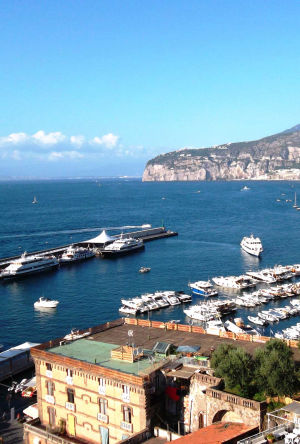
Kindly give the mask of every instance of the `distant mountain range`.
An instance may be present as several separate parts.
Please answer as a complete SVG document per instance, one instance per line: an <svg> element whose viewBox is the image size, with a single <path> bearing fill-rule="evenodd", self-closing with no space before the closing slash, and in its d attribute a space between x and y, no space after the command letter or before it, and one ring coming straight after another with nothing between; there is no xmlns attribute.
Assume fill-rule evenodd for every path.
<svg viewBox="0 0 300 444"><path fill-rule="evenodd" d="M160 155L148 161L143 174L143 181L193 181L216 180L240 180L244 179L259 180L300 180L300 124L280 133L254 141L246 142L230 143L208 148L192 149L186 148Z"/></svg>

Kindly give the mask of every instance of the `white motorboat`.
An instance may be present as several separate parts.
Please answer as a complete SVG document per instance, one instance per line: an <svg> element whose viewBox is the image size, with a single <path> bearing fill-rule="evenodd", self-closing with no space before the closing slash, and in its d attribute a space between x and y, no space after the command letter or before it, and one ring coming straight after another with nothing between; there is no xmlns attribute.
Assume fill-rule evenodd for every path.
<svg viewBox="0 0 300 444"><path fill-rule="evenodd" d="M60 263L64 263L64 264L87 259L92 257L95 256L95 252L91 249L82 247L79 247L74 245L70 245L66 251L64 252L59 260Z"/></svg>
<svg viewBox="0 0 300 444"><path fill-rule="evenodd" d="M245 282L244 281L242 277L230 276L226 277L220 276L222 277L216 277L212 278L212 281L218 286L225 288L232 289L236 289L240 290L241 289L248 288L249 285Z"/></svg>
<svg viewBox="0 0 300 444"><path fill-rule="evenodd" d="M254 256L259 257L261 253L263 250L262 244L260 238L255 238L252 233L250 237L243 237L243 238L240 244L243 250L250 254Z"/></svg>
<svg viewBox="0 0 300 444"><path fill-rule="evenodd" d="M220 320L211 320L206 323L206 333L209 334L219 335L220 332L225 332L226 330L222 321Z"/></svg>
<svg viewBox="0 0 300 444"><path fill-rule="evenodd" d="M187 303L192 301L192 299L191 295L186 294L184 293L178 292L177 294L176 292L176 296L180 301L182 303Z"/></svg>
<svg viewBox="0 0 300 444"><path fill-rule="evenodd" d="M141 267L139 270L140 273L146 273L150 272L151 268L149 267Z"/></svg>
<svg viewBox="0 0 300 444"><path fill-rule="evenodd" d="M101 254L105 257L110 256L115 256L128 254L142 249L144 248L144 244L142 240L138 239L131 238L129 237L127 238L122 235L119 239L116 240L112 243L108 245L103 249Z"/></svg>
<svg viewBox="0 0 300 444"><path fill-rule="evenodd" d="M138 311L137 309L133 308L131 308L128 306L123 305L123 306L119 308L119 312L125 314L136 315Z"/></svg>
<svg viewBox="0 0 300 444"><path fill-rule="evenodd" d="M210 297L217 296L218 292L214 289L212 283L209 281L197 281L193 283L189 283L188 285L191 289L193 293L193 294L206 297Z"/></svg>
<svg viewBox="0 0 300 444"><path fill-rule="evenodd" d="M70 333L64 336L64 339L67 340L71 341L83 338L89 336L91 333L89 331L81 333L80 332L79 330L73 328Z"/></svg>
<svg viewBox="0 0 300 444"><path fill-rule="evenodd" d="M243 189L242 187L240 191L246 191L250 190L250 188L246 186L243 187Z"/></svg>
<svg viewBox="0 0 300 444"><path fill-rule="evenodd" d="M276 283L276 280L272 274L264 270L260 270L262 271L253 272L255 271L250 271L246 272L247 275L257 280L265 282L270 284L271 283Z"/></svg>
<svg viewBox="0 0 300 444"><path fill-rule="evenodd" d="M184 310L183 310L185 314L189 317L194 320L205 322L209 321L214 319L214 315L206 311L195 310L191 307L190 309Z"/></svg>
<svg viewBox="0 0 300 444"><path fill-rule="evenodd" d="M267 321L262 319L258 317L250 316L248 316L248 320L253 323L261 326L265 326L269 324L268 323Z"/></svg>
<svg viewBox="0 0 300 444"><path fill-rule="evenodd" d="M0 278L7 279L14 279L24 277L28 275L37 273L53 269L58 267L59 263L55 256L49 255L50 256L27 255L25 251L20 258L13 261L4 269L0 275Z"/></svg>
<svg viewBox="0 0 300 444"><path fill-rule="evenodd" d="M40 297L39 300L34 303L34 307L37 308L56 308L59 303L59 301L55 300L47 299L49 298Z"/></svg>
<svg viewBox="0 0 300 444"><path fill-rule="evenodd" d="M227 330L234 333L239 334L243 334L244 332L244 330L240 327L239 327L234 323L229 320L225 321L224 325L226 329Z"/></svg>
<svg viewBox="0 0 300 444"><path fill-rule="evenodd" d="M33 204L37 204L38 202L36 198L36 196L34 196L32 203Z"/></svg>
<svg viewBox="0 0 300 444"><path fill-rule="evenodd" d="M269 313L268 311L261 311L263 312L259 312L258 315L259 318L267 321L268 322L277 322L278 320L279 319Z"/></svg>

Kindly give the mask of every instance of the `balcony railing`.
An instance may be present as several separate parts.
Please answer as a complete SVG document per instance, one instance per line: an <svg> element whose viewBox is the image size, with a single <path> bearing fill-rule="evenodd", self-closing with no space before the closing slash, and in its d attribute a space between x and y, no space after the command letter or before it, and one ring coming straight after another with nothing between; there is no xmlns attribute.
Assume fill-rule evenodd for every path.
<svg viewBox="0 0 300 444"><path fill-rule="evenodd" d="M73 378L71 376L67 376L66 379L66 383L69 385L73 385Z"/></svg>
<svg viewBox="0 0 300 444"><path fill-rule="evenodd" d="M70 402L66 402L65 406L66 408L67 409L71 411L75 412L75 404Z"/></svg>
<svg viewBox="0 0 300 444"><path fill-rule="evenodd" d="M126 392L123 392L122 395L122 401L128 403L130 402L130 393Z"/></svg>
<svg viewBox="0 0 300 444"><path fill-rule="evenodd" d="M104 414L100 413L97 414L97 419L102 422L107 423L108 423L108 416Z"/></svg>
<svg viewBox="0 0 300 444"><path fill-rule="evenodd" d="M105 391L106 387L103 385L99 385L98 388L98 393L101 395L105 395L106 393L106 389Z"/></svg>
<svg viewBox="0 0 300 444"><path fill-rule="evenodd" d="M55 399L53 395L48 395L48 393L45 397L45 400L46 402L51 404L55 404Z"/></svg>
<svg viewBox="0 0 300 444"><path fill-rule="evenodd" d="M121 428L127 431L132 432L133 430L133 424L125 422L126 421L122 421L120 427L121 425Z"/></svg>

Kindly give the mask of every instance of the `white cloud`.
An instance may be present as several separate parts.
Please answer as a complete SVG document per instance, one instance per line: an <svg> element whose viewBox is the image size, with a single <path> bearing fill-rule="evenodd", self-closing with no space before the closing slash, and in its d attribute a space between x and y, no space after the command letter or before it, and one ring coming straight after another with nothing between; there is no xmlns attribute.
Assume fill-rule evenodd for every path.
<svg viewBox="0 0 300 444"><path fill-rule="evenodd" d="M47 134L42 130L40 130L33 135L31 136L33 140L40 144L51 145L55 145L59 143L63 142L66 140L66 136L64 135L60 132L51 132Z"/></svg>
<svg viewBox="0 0 300 444"><path fill-rule="evenodd" d="M13 144L14 145L21 143L23 143L27 141L29 137L26 133L21 132L19 133L13 133L9 135L4 137L0 137L0 146L5 145Z"/></svg>
<svg viewBox="0 0 300 444"><path fill-rule="evenodd" d="M50 153L47 158L50 161L56 161L62 159L67 159L65 158L72 159L79 159L84 157L84 155L76 151L66 151L60 152L54 151Z"/></svg>
<svg viewBox="0 0 300 444"><path fill-rule="evenodd" d="M11 157L15 160L21 160L21 158L20 151L18 150L13 150Z"/></svg>
<svg viewBox="0 0 300 444"><path fill-rule="evenodd" d="M85 137L81 135L77 135L79 136L71 136L70 139L70 143L74 145L80 147L78 146L82 146L85 142Z"/></svg>
<svg viewBox="0 0 300 444"><path fill-rule="evenodd" d="M119 136L112 134L114 133L109 133L105 135L104 135L101 137L95 136L90 142L91 144L96 145L100 145L110 149L114 148L117 144L119 139Z"/></svg>

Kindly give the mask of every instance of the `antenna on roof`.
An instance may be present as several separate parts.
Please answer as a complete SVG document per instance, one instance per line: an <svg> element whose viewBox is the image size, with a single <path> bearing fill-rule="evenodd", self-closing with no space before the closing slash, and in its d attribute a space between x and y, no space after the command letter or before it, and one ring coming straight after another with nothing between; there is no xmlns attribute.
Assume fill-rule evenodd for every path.
<svg viewBox="0 0 300 444"><path fill-rule="evenodd" d="M130 338L132 338L132 340L131 347L133 344L133 332L134 334L133 330L128 330L128 338L129 336L128 344L130 347Z"/></svg>

